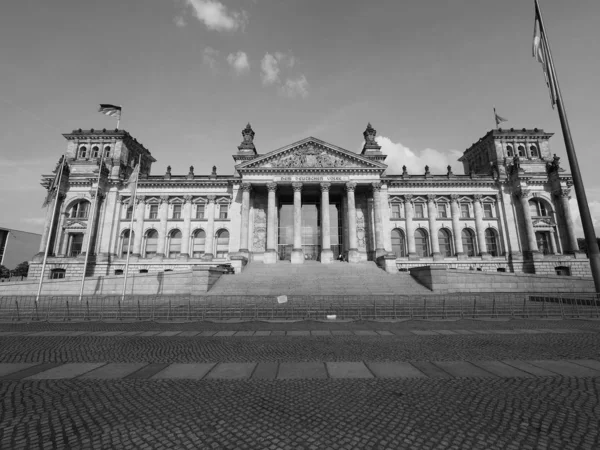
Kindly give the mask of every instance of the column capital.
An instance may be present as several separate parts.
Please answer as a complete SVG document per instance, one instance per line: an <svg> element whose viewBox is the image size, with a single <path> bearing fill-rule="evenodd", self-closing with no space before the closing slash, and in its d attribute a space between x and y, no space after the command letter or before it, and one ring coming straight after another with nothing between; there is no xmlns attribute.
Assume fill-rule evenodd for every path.
<svg viewBox="0 0 600 450"><path fill-rule="evenodd" d="M456 203L457 203L460 197L460 195L458 194L452 194L450 195L451 201L451 202Z"/></svg>
<svg viewBox="0 0 600 450"><path fill-rule="evenodd" d="M569 199L571 198L571 189L569 188L565 189L562 189L557 191L556 194L557 197Z"/></svg>
<svg viewBox="0 0 600 450"><path fill-rule="evenodd" d="M358 183L352 182L348 182L345 184L345 188L347 192L354 192L356 188L357 184Z"/></svg>
<svg viewBox="0 0 600 450"><path fill-rule="evenodd" d="M474 200L475 202L479 202L480 203L483 197L483 195L481 194L474 194Z"/></svg>
<svg viewBox="0 0 600 450"><path fill-rule="evenodd" d="M190 203L192 202L193 196L191 195L186 195L182 198L184 198L184 202L186 203Z"/></svg>
<svg viewBox="0 0 600 450"><path fill-rule="evenodd" d="M271 192L275 192L276 191L278 186L277 183L273 182L266 184L267 190Z"/></svg>
<svg viewBox="0 0 600 450"><path fill-rule="evenodd" d="M136 203L139 204L145 204L146 202L146 197L142 195L143 196L137 196L136 199Z"/></svg>
<svg viewBox="0 0 600 450"><path fill-rule="evenodd" d="M382 187L382 183L380 182L373 182L371 183L373 190L374 191L378 192L380 191Z"/></svg>
<svg viewBox="0 0 600 450"><path fill-rule="evenodd" d="M58 196L58 200L61 201L65 199L66 198L66 194L64 193L59 193Z"/></svg>
<svg viewBox="0 0 600 450"><path fill-rule="evenodd" d="M241 189L246 192L250 192L252 188L252 187L251 183L249 183L245 182L241 184Z"/></svg>
<svg viewBox="0 0 600 450"><path fill-rule="evenodd" d="M404 197L404 202L407 203L412 203L413 195L414 194L405 194Z"/></svg>
<svg viewBox="0 0 600 450"><path fill-rule="evenodd" d="M214 195L208 195L207 198L207 203L215 203L216 196Z"/></svg>
<svg viewBox="0 0 600 450"><path fill-rule="evenodd" d="M522 199L528 199L532 194L531 190L522 188L514 194L516 195L516 196Z"/></svg>
<svg viewBox="0 0 600 450"><path fill-rule="evenodd" d="M436 198L437 198L436 194L427 194L427 196L428 202L432 202L434 203L436 202Z"/></svg>
<svg viewBox="0 0 600 450"><path fill-rule="evenodd" d="M294 182L292 183L292 187L294 191L295 192L300 192L302 191L303 183L299 182Z"/></svg>
<svg viewBox="0 0 600 450"><path fill-rule="evenodd" d="M161 205L163 203L168 203L169 197L168 195L161 195L160 197L160 201Z"/></svg>
<svg viewBox="0 0 600 450"><path fill-rule="evenodd" d="M331 183L327 182L323 182L321 183L320 184L320 188L322 192L327 191L329 191L331 186Z"/></svg>

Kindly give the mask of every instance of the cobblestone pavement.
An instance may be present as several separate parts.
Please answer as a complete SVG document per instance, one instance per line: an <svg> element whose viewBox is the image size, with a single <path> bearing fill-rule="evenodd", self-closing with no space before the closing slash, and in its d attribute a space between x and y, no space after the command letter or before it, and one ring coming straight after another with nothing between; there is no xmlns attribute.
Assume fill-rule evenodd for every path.
<svg viewBox="0 0 600 450"><path fill-rule="evenodd" d="M600 440L600 322L579 320L551 321L544 320L363 322L345 323L307 322L285 323L58 323L0 324L0 449L82 448L319 449L522 449L598 449ZM377 378L363 379L335 378L336 369L349 377L361 375L351 371L362 366L361 360ZM236 362L238 370L248 370L240 379L228 380L228 362ZM518 368L530 370L526 364L537 364L539 371L530 377L517 375ZM385 371L395 363L404 378L385 378ZM256 374L276 366L277 379L270 380ZM516 369L495 377L505 367L497 360L506 360ZM109 379L106 363L123 376L118 379ZM10 364L20 364L17 380L6 369ZM119 335L86 335L95 331L128 333ZM7 334L39 332L36 336ZM94 379L89 375L101 373L104 379ZM425 375L412 376L413 370Z"/></svg>

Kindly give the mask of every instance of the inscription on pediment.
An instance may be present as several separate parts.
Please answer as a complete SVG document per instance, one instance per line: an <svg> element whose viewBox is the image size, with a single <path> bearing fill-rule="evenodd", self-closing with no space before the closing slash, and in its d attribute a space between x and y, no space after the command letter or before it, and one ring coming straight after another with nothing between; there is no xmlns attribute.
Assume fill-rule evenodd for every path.
<svg viewBox="0 0 600 450"><path fill-rule="evenodd" d="M272 167L293 167L312 168L347 167L355 164L344 158L331 154L324 149L309 144L308 146L296 149L289 153L280 156L270 161Z"/></svg>

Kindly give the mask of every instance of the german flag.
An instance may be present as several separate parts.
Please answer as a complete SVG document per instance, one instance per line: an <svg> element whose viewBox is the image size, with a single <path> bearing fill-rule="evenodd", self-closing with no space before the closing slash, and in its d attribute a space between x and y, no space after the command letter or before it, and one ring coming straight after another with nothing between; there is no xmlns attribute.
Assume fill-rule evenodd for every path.
<svg viewBox="0 0 600 450"><path fill-rule="evenodd" d="M121 106L118 106L110 104L100 104L99 112L100 112L108 116L115 117L118 119L122 118L121 117L121 110L122 110Z"/></svg>

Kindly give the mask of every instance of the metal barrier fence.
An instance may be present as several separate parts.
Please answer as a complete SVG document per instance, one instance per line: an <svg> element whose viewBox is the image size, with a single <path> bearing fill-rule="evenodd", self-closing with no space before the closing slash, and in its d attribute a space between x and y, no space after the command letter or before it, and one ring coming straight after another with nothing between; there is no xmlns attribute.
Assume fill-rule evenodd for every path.
<svg viewBox="0 0 600 450"><path fill-rule="evenodd" d="M418 296L386 295L361 296L343 295L288 296L286 303L278 303L276 296L129 296L122 301L120 296L102 296L86 297L80 302L76 296L42 297L36 304L35 297L0 297L0 321L7 322L23 321L118 320L130 321L139 320L163 320L186 321L240 319L250 320L283 319L323 319L334 316L338 319L357 319L361 320L384 319L418 318L545 317L569 318L578 317L600 317L600 295L587 293L493 293L471 294L456 293Z"/></svg>

